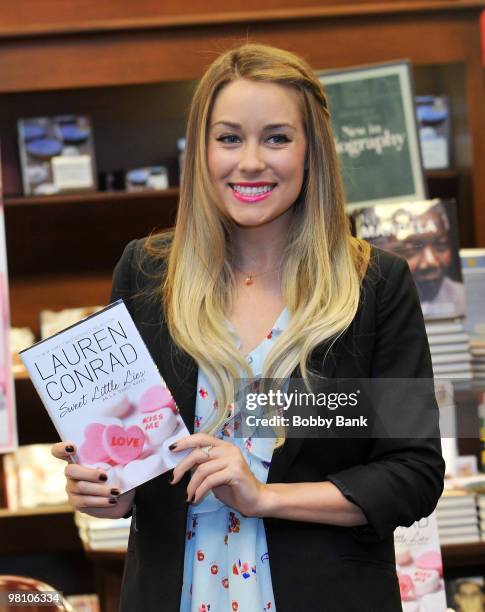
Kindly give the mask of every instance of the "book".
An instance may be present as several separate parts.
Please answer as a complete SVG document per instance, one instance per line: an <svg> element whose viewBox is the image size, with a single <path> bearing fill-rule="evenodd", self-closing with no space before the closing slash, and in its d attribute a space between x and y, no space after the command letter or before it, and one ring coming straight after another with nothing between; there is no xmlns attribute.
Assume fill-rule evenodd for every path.
<svg viewBox="0 0 485 612"><path fill-rule="evenodd" d="M15 395L10 346L10 316L6 242L1 171L0 174L0 454L16 449L18 443Z"/></svg>
<svg viewBox="0 0 485 612"><path fill-rule="evenodd" d="M460 249L460 255L466 298L466 307L465 328L470 335L472 340L478 340L485 341L485 316L483 308L483 297L485 294L485 249Z"/></svg>
<svg viewBox="0 0 485 612"><path fill-rule="evenodd" d="M129 170L125 175L125 187L128 192L145 191L155 191L168 189L169 185L169 178L167 166L152 166L150 167L145 167Z"/></svg>
<svg viewBox="0 0 485 612"><path fill-rule="evenodd" d="M47 338L78 322L94 313L103 309L103 306L89 306L91 307L68 308L60 311L44 310L40 311L40 329L41 339Z"/></svg>
<svg viewBox="0 0 485 612"><path fill-rule="evenodd" d="M453 333L464 333L464 328L463 319L455 319L453 320L444 321L434 320L426 321L425 324L427 334L429 338L436 335L445 335Z"/></svg>
<svg viewBox="0 0 485 612"><path fill-rule="evenodd" d="M104 469L108 477L107 484L118 487L125 492L173 468L189 451L173 454L168 447L177 440L189 434L171 394L160 375L123 301L119 300L100 311L21 352L20 356L45 407L62 440L75 443L77 450L75 461L89 467Z"/></svg>
<svg viewBox="0 0 485 612"><path fill-rule="evenodd" d="M90 120L87 116L63 115L61 116L25 118L18 120L18 137L24 195L50 195L61 193L83 191L96 189L96 177L93 133Z"/></svg>
<svg viewBox="0 0 485 612"><path fill-rule="evenodd" d="M391 202L401 200L420 200L427 196L421 161L410 65L404 61L321 72L318 77L325 87L337 152L339 157L346 194L347 209L351 210L357 206Z"/></svg>
<svg viewBox="0 0 485 612"><path fill-rule="evenodd" d="M33 445L21 445L15 452L5 456L8 461L7 487L9 508L13 510L22 509L30 509L42 506L49 506L67 504L68 500L65 488L65 478L64 474L65 462L51 455L51 444L35 444Z"/></svg>
<svg viewBox="0 0 485 612"><path fill-rule="evenodd" d="M423 165L426 170L439 169L449 169L451 164L450 157L451 120L450 119L449 98L445 96L426 95L426 96L415 96L416 111Z"/></svg>
<svg viewBox="0 0 485 612"><path fill-rule="evenodd" d="M443 569L440 544L436 514L432 513L429 517L424 518L409 527L398 527L394 533L394 539L397 570L403 610L425 610L431 612L446 612L446 599L443 578Z"/></svg>
<svg viewBox="0 0 485 612"><path fill-rule="evenodd" d="M405 258L408 263L417 287L423 313L425 319L447 319L465 315L465 292L462 279L458 247L457 225L455 203L451 200L441 200L435 199L416 202L402 202L390 204L382 204L355 210L352 215L358 236L385 250L393 252Z"/></svg>

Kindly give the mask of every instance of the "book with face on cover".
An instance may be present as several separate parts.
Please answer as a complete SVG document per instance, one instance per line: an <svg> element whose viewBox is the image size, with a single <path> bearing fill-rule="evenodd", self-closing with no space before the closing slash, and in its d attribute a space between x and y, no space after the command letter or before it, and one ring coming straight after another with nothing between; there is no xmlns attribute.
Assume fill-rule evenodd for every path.
<svg viewBox="0 0 485 612"><path fill-rule="evenodd" d="M458 232L455 203L451 200L432 199L420 201L396 203L363 208L353 212L353 218L357 235L378 247L395 253L405 258L408 263L417 287L424 317L428 321L434 319L447 319L461 317L465 314L465 290L462 279L458 245Z"/></svg>
<svg viewBox="0 0 485 612"><path fill-rule="evenodd" d="M141 337L123 301L119 300L100 311L21 352L20 356L45 407L62 440L76 443L75 461L85 466L103 469L108 476L108 484L119 488L125 492L171 469L190 451L173 454L168 448L173 442L189 434L175 403Z"/></svg>

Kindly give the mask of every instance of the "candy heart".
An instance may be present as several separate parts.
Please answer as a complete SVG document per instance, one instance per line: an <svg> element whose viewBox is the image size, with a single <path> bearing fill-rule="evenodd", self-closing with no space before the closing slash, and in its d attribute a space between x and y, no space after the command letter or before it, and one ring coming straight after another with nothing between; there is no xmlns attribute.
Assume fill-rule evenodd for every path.
<svg viewBox="0 0 485 612"><path fill-rule="evenodd" d="M166 438L173 434L178 424L177 418L170 409L165 407L155 412L145 413L143 417L141 426L150 443L154 446L160 445Z"/></svg>
<svg viewBox="0 0 485 612"><path fill-rule="evenodd" d="M415 566L420 569L432 570L436 570L442 578L443 574L443 570L441 554L435 551L429 551L423 553L416 558L415 562Z"/></svg>
<svg viewBox="0 0 485 612"><path fill-rule="evenodd" d="M84 440L78 450L81 463L85 463L90 464L100 462L104 462L109 459L109 455L103 444L103 434L106 427L104 424L96 423L97 422L86 425L84 432Z"/></svg>
<svg viewBox="0 0 485 612"><path fill-rule="evenodd" d="M131 462L123 468L120 476L121 480L121 486L124 491L130 490L138 485L159 475L168 469L160 455L154 454L144 459L138 459Z"/></svg>
<svg viewBox="0 0 485 612"><path fill-rule="evenodd" d="M436 570L426 570L416 569L412 577L412 579L414 584L416 596L422 596L433 592L437 590L439 586L440 582L439 575Z"/></svg>
<svg viewBox="0 0 485 612"><path fill-rule="evenodd" d="M155 385L146 390L138 400L138 407L141 413L151 413L162 407L169 407L172 411L177 407L169 391L160 385Z"/></svg>
<svg viewBox="0 0 485 612"><path fill-rule="evenodd" d="M130 402L126 396L119 401L115 403L109 405L101 406L99 410L100 414L104 416L110 417L115 417L122 418L128 415L132 411L132 406Z"/></svg>
<svg viewBox="0 0 485 612"><path fill-rule="evenodd" d="M126 464L138 458L142 454L145 438L143 431L137 426L132 426L127 429L116 425L108 425L104 431L102 437L103 448L112 460L120 464Z"/></svg>
<svg viewBox="0 0 485 612"><path fill-rule="evenodd" d="M397 546L396 545L395 550L396 563L401 566L411 565L412 561L412 557L409 548L405 547Z"/></svg>
<svg viewBox="0 0 485 612"><path fill-rule="evenodd" d="M413 582L410 576L406 574L398 574L398 578L401 598L402 601L409 601L415 599L414 587Z"/></svg>

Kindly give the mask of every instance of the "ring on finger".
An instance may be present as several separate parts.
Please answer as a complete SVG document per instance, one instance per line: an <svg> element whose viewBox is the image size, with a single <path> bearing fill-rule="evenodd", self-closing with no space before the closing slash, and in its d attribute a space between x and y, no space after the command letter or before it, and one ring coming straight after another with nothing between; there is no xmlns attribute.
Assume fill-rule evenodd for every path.
<svg viewBox="0 0 485 612"><path fill-rule="evenodd" d="M206 458L210 458L210 451L212 450L213 446L214 445L206 445L208 446L200 447L200 448L205 454L208 457Z"/></svg>

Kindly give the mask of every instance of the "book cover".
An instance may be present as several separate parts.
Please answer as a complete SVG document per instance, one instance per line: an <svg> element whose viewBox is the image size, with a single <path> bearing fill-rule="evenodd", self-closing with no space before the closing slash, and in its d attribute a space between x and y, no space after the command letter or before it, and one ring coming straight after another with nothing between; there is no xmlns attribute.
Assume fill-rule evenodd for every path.
<svg viewBox="0 0 485 612"><path fill-rule="evenodd" d="M380 64L323 72L318 75L326 90L337 152L339 157L349 210L359 206L403 200L421 200L427 196L421 161L410 63L405 61Z"/></svg>
<svg viewBox="0 0 485 612"><path fill-rule="evenodd" d="M173 468L189 451L175 454L167 449L173 442L189 434L171 394L160 375L123 301L119 300L109 306L53 336L34 345L20 354L34 385L62 440L75 442L77 449L76 463L105 470L108 477L108 484L118 487L125 492Z"/></svg>
<svg viewBox="0 0 485 612"><path fill-rule="evenodd" d="M64 115L62 116L26 118L18 120L18 137L24 195L51 195L59 193L92 190L96 190L96 178L93 133L90 120L87 116Z"/></svg>
<svg viewBox="0 0 485 612"><path fill-rule="evenodd" d="M423 312L425 319L442 319L465 315L465 292L462 280L458 246L458 239L456 213L454 202L434 199L417 202L404 202L363 208L354 211L353 216L357 235L381 248L398 254L407 260L417 286Z"/></svg>
<svg viewBox="0 0 485 612"><path fill-rule="evenodd" d="M451 165L450 153L451 149L451 122L449 98L445 96L425 95L427 96L416 96L415 100L421 150L424 168L428 170L437 169L448 169Z"/></svg>
<svg viewBox="0 0 485 612"><path fill-rule="evenodd" d="M447 607L443 578L443 568L437 522L435 512L428 517L421 519L409 527L398 527L394 533L394 538L397 568L403 611L408 612L445 612Z"/></svg>
<svg viewBox="0 0 485 612"><path fill-rule="evenodd" d="M12 372L12 367L10 347L10 317L6 241L2 189L2 178L0 173L0 453L5 453L14 450L17 446L17 428L14 383Z"/></svg>

